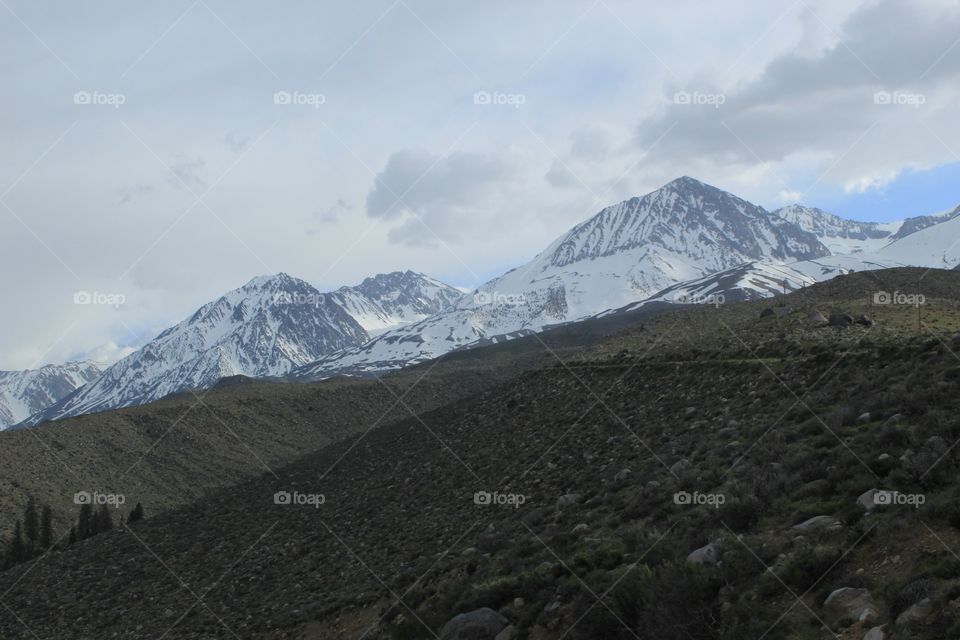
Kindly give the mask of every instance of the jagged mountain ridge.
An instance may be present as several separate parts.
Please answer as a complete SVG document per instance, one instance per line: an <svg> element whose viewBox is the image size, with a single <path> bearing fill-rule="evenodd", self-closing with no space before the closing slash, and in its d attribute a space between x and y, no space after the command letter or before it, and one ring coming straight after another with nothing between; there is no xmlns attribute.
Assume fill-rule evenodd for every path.
<svg viewBox="0 0 960 640"><path fill-rule="evenodd" d="M824 211L796 205L769 212L742 199L685 176L642 198L634 198L608 208L566 233L530 263L484 285L448 312L386 333L367 344L334 354L293 372L295 378L314 379L331 375L371 373L429 360L452 350L496 339L508 339L559 324L656 301L702 301L720 293L729 301L767 297L796 289L849 272L910 265L950 268L959 258L956 245L943 239L960 238L960 230L950 226L960 221L960 207L949 213L908 219L904 222L878 223L849 221Z"/></svg>
<svg viewBox="0 0 960 640"><path fill-rule="evenodd" d="M831 253L855 253L876 250L889 243L902 225L902 222L885 223L863 222L848 220L820 209L794 204L775 210L773 214L795 224L806 231L813 233L830 249Z"/></svg>
<svg viewBox="0 0 960 640"><path fill-rule="evenodd" d="M399 322L430 309L440 310L452 297L462 295L456 290L421 274L397 272L369 279L356 288L343 288L332 294L322 293L310 284L285 274L258 277L198 309L192 316L165 331L131 355L111 366L99 379L24 421L24 427L46 420L146 403L183 390L210 388L221 379L233 376L260 378L284 376L296 368L344 348L365 343L371 336L363 322ZM351 315L361 307L366 315Z"/></svg>
<svg viewBox="0 0 960 640"><path fill-rule="evenodd" d="M19 422L59 401L80 387L98 378L103 372L94 362L68 362L62 365L52 364L35 369L16 371L0 371L0 431Z"/></svg>
<svg viewBox="0 0 960 640"><path fill-rule="evenodd" d="M428 276L409 271L395 272L369 277L355 287L344 286L329 295L371 335L375 335L393 327L418 321L440 312L456 303L464 295L460 291Z"/></svg>
<svg viewBox="0 0 960 640"><path fill-rule="evenodd" d="M643 197L633 198L606 208L563 235L525 266L519 267L487 283L443 314L385 333L369 343L330 356L294 372L294 377L307 378L344 373L355 374L393 368L430 359L450 350L500 335L518 335L587 317L646 298L671 285L755 261L785 262L812 259L831 254L815 235L740 198L688 177L682 177Z"/></svg>
<svg viewBox="0 0 960 640"><path fill-rule="evenodd" d="M179 389L172 383L182 378L190 381L179 388L210 386L218 379L236 374L258 377L277 375L299 380L375 373L429 360L453 350L538 332L545 328L668 297L722 293L731 300L769 296L852 271L906 265L949 267L956 263L942 239L960 237L955 229L945 233L943 225L959 219L960 211L883 224L848 221L824 211L795 205L771 212L724 191L684 176L649 194L610 206L558 238L532 261L486 283L468 296L418 273L398 272L369 278L360 285L322 294L311 288L298 292L302 296L319 296L320 308L330 303L355 322L352 331L341 331L345 339L323 341L323 352L310 359L294 357L270 362L277 344L267 343L248 362L266 360L271 366L242 368L220 349L206 351L199 367L192 362L169 371L168 381L156 389L140 387L114 405L139 404ZM71 397L66 413L58 408L41 416L48 418L110 408L109 404L77 404ZM311 348L299 350L308 358L317 352ZM920 230L902 236L906 227ZM318 336L304 338L313 346Z"/></svg>

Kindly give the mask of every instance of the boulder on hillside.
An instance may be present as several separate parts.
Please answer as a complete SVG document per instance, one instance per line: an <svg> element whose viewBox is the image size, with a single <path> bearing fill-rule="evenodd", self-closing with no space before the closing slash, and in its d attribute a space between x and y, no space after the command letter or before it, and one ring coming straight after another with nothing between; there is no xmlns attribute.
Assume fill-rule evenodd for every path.
<svg viewBox="0 0 960 640"><path fill-rule="evenodd" d="M821 531L826 530L831 531L840 529L842 526L838 519L831 516L823 515L813 517L803 522L792 527L793 530L800 533L807 533L815 531Z"/></svg>
<svg viewBox="0 0 960 640"><path fill-rule="evenodd" d="M493 640L510 624L506 618L494 610L487 608L483 608L457 615L445 624L440 633L440 640Z"/></svg>
<svg viewBox="0 0 960 640"><path fill-rule="evenodd" d="M681 459L672 465L669 470L672 475L678 476L685 472L691 465L690 461L686 459Z"/></svg>
<svg viewBox="0 0 960 640"><path fill-rule="evenodd" d="M875 624L880 622L880 609L867 589L844 587L831 593L824 603L824 617L826 622L831 628L835 628L844 623L854 623Z"/></svg>
<svg viewBox="0 0 960 640"><path fill-rule="evenodd" d="M857 499L857 503L861 506L868 512L873 511L877 506L875 495L880 491L877 489L870 489L860 495Z"/></svg>
<svg viewBox="0 0 960 640"><path fill-rule="evenodd" d="M817 309L811 309L808 315L808 320L810 324L814 327L822 327L828 325L829 321L823 313Z"/></svg>
<svg viewBox="0 0 960 640"><path fill-rule="evenodd" d="M925 620L934 613L935 608L932 601L929 597L921 600L907 609L896 618L896 625L906 627L923 622Z"/></svg>
<svg viewBox="0 0 960 640"><path fill-rule="evenodd" d="M845 328L843 327L849 327L853 325L855 321L853 317L846 313L834 313L830 315L828 322L829 326Z"/></svg>
<svg viewBox="0 0 960 640"><path fill-rule="evenodd" d="M868 327L873 326L874 322L870 317L862 313L855 321L858 325L866 326Z"/></svg>
<svg viewBox="0 0 960 640"><path fill-rule="evenodd" d="M495 640L515 640L519 637L519 633L518 629L514 625L510 625L498 634L495 638Z"/></svg>
<svg viewBox="0 0 960 640"><path fill-rule="evenodd" d="M690 563L702 565L717 565L720 555L718 545L714 543L710 543L700 548L695 550L688 555L686 559Z"/></svg>
<svg viewBox="0 0 960 640"><path fill-rule="evenodd" d="M886 634L883 627L878 626L869 630L864 636L863 640L885 640Z"/></svg>
<svg viewBox="0 0 960 640"><path fill-rule="evenodd" d="M556 506L559 509L563 509L575 505L579 502L581 498L580 494L568 494L561 496L557 499Z"/></svg>

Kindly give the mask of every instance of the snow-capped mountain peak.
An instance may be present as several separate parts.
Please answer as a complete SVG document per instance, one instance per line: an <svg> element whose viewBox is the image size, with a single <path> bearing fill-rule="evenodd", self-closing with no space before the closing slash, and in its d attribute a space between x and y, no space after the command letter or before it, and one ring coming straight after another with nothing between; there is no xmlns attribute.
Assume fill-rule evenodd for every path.
<svg viewBox="0 0 960 640"><path fill-rule="evenodd" d="M689 177L681 177L644 196L633 198L607 208L569 232L551 249L550 266L563 267L582 260L601 258L647 246L656 247L690 260L729 267L749 259L794 260L818 257L829 253L815 235L770 215L763 209L727 192Z"/></svg>
<svg viewBox="0 0 960 640"><path fill-rule="evenodd" d="M57 402L77 389L99 377L102 372L98 366L90 362L71 362L60 365L46 365L37 369L17 371L0 371L0 431Z"/></svg>
<svg viewBox="0 0 960 640"><path fill-rule="evenodd" d="M97 380L26 420L23 424L149 402L179 391L209 388L222 378L237 375L253 377L277 377L338 351L366 343L375 333L440 312L462 295L459 291L423 274L407 271L373 276L356 287L344 287L332 293L323 293L307 282L284 273L260 276L204 305L186 319L164 331L139 350L114 364Z"/></svg>
<svg viewBox="0 0 960 640"><path fill-rule="evenodd" d="M408 270L376 275L368 278L355 287L342 287L331 294L347 312L351 314L372 336L390 328L418 321L441 312L454 305L463 295L460 291L426 275Z"/></svg>
<svg viewBox="0 0 960 640"><path fill-rule="evenodd" d="M222 377L240 374L256 377L279 376L301 379L379 372L434 358L455 349L514 337L656 299L683 299L721 292L733 299L766 296L826 279L843 272L909 264L949 268L957 265L960 210L885 224L849 221L819 209L794 205L771 212L729 193L689 177L681 177L650 193L609 206L562 235L530 261L466 294L415 271L398 271L368 278L358 285L323 294L308 283L283 273L259 277L198 309L191 317L170 329L32 421L143 403L186 388L209 387Z"/></svg>

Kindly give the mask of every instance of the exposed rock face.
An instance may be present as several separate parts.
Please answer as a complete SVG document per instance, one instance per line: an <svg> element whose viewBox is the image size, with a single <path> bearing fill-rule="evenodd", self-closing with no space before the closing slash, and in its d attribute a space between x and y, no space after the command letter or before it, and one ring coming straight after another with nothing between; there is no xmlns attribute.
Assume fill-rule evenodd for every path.
<svg viewBox="0 0 960 640"><path fill-rule="evenodd" d="M832 592L824 604L824 614L826 623L834 628L844 623L852 623L861 622L867 624L874 624L880 621L880 609L867 589L862 589L845 587Z"/></svg>
<svg viewBox="0 0 960 640"><path fill-rule="evenodd" d="M508 620L496 611L488 608L482 608L470 612L458 615L446 623L440 633L440 640L496 640L497 636L508 627Z"/></svg>

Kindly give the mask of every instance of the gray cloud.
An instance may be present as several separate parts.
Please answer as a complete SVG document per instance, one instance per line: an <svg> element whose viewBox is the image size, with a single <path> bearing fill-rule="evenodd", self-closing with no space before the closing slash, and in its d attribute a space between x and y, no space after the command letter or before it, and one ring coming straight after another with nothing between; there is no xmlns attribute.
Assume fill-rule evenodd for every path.
<svg viewBox="0 0 960 640"><path fill-rule="evenodd" d="M640 146L652 145L668 125L675 125L668 143L660 147L649 163L677 167L696 159L745 168L763 163L784 164L802 155L820 155L822 169L842 160L835 177L847 184L869 184L912 164L929 165L949 160L950 153L936 136L955 140L959 131L954 114L958 94L951 89L960 74L960 51L954 48L960 28L960 12L938 3L905 3L891 0L865 4L841 26L840 39L822 52L792 51L772 59L756 78L724 88L707 77L667 85L665 107L656 115L643 119L635 133ZM907 96L919 94L924 103L918 108L874 103L876 92ZM692 97L689 103L676 104L677 91ZM918 119L923 118L937 134L923 131ZM806 28L824 30L819 21L809 20ZM722 103L714 107L709 96L721 96ZM917 146L918 131L925 143Z"/></svg>
<svg viewBox="0 0 960 640"><path fill-rule="evenodd" d="M201 157L194 160L188 159L182 155L179 155L174 163L170 164L170 169L174 177L170 179L178 186L184 186L194 191L201 191L206 188L207 183L201 175L206 165L205 161Z"/></svg>
<svg viewBox="0 0 960 640"><path fill-rule="evenodd" d="M468 227L485 214L493 215L497 212L492 209L499 201L498 197L518 173L519 169L509 154L485 154L466 152L454 152L443 158L421 150L404 150L393 154L382 171L376 177L374 186L366 199L367 216L391 220L403 218L403 223L390 230L390 237L394 242L408 244L431 244L438 240L459 240Z"/></svg>

